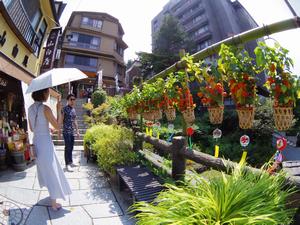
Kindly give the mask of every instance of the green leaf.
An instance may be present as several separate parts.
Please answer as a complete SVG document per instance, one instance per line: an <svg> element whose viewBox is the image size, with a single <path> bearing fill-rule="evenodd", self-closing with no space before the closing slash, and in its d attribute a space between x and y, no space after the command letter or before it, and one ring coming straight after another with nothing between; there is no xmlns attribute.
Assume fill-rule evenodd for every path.
<svg viewBox="0 0 300 225"><path fill-rule="evenodd" d="M287 90L287 87L284 85L283 86L282 84L281 89L284 94Z"/></svg>

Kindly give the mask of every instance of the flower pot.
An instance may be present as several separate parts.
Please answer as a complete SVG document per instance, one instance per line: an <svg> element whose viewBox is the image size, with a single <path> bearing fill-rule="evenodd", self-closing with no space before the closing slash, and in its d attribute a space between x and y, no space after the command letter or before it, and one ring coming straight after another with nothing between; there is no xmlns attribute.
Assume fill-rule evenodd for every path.
<svg viewBox="0 0 300 225"><path fill-rule="evenodd" d="M129 113L128 111L128 116L130 120L137 120L138 118L138 113L135 111L130 111Z"/></svg>
<svg viewBox="0 0 300 225"><path fill-rule="evenodd" d="M273 107L274 111L273 118L274 116L275 126L278 131L282 131L287 130L292 126L292 121L294 117L293 112L293 107Z"/></svg>
<svg viewBox="0 0 300 225"><path fill-rule="evenodd" d="M162 119L162 111L159 109L151 111L153 112L153 116L154 120L158 120Z"/></svg>
<svg viewBox="0 0 300 225"><path fill-rule="evenodd" d="M194 108L190 107L189 106L186 110L182 111L183 117L186 123L188 124L192 124L195 120Z"/></svg>
<svg viewBox="0 0 300 225"><path fill-rule="evenodd" d="M24 171L26 168L26 163L24 155L24 151L11 151L11 157L13 169L16 171Z"/></svg>
<svg viewBox="0 0 300 225"><path fill-rule="evenodd" d="M224 107L223 106L219 107L221 106L217 107L208 107L209 118L211 123L214 124L221 124L223 120Z"/></svg>
<svg viewBox="0 0 300 225"><path fill-rule="evenodd" d="M147 111L149 112L143 112L143 114L142 115L145 120L153 121L154 119L154 115L152 111Z"/></svg>
<svg viewBox="0 0 300 225"><path fill-rule="evenodd" d="M6 150L4 149L0 149L0 170L3 170L7 169L6 158Z"/></svg>
<svg viewBox="0 0 300 225"><path fill-rule="evenodd" d="M255 109L254 107L240 107L242 108L237 108L237 110L239 121L239 127L242 129L248 129L252 128L254 119Z"/></svg>
<svg viewBox="0 0 300 225"><path fill-rule="evenodd" d="M176 117L176 109L174 108L169 108L165 110L165 113L168 121L174 121Z"/></svg>

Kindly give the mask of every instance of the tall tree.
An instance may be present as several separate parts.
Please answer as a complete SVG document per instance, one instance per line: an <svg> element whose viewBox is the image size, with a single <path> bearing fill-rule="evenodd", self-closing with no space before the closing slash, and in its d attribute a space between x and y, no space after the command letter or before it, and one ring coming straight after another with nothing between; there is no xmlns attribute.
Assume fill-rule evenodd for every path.
<svg viewBox="0 0 300 225"><path fill-rule="evenodd" d="M137 53L139 62L141 63L141 69L144 80L145 80L162 71L172 65L180 59L179 54L180 49L184 49L188 52L191 52L194 47L194 42L189 39L187 35L183 30L178 20L174 17L168 14L164 19L162 25L156 34L155 34L153 46L153 53L141 52Z"/></svg>
<svg viewBox="0 0 300 225"><path fill-rule="evenodd" d="M180 49L184 49L188 52L192 51L195 46L194 47L194 42L189 39L187 33L185 32L177 19L171 15L166 15L160 28L154 37L153 49L153 53L158 55L169 56L177 56L178 58L179 51Z"/></svg>

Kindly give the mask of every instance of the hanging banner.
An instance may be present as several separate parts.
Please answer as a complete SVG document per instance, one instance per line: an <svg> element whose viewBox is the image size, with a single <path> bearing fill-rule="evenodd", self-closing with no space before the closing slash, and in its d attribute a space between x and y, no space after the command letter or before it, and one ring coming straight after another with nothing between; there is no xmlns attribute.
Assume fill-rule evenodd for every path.
<svg viewBox="0 0 300 225"><path fill-rule="evenodd" d="M61 32L61 27L56 27L58 28L53 28L50 32L45 49L44 56L41 67L41 73L53 68L53 64L55 59L56 52L58 40Z"/></svg>

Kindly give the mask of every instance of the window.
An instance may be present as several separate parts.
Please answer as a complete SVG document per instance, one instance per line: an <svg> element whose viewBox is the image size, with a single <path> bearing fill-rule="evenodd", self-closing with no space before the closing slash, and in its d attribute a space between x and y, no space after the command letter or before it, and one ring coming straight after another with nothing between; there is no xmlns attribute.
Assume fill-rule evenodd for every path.
<svg viewBox="0 0 300 225"><path fill-rule="evenodd" d="M116 71L116 73L120 76L121 76L125 73L122 71L124 71L123 67L121 65L117 64Z"/></svg>
<svg viewBox="0 0 300 225"><path fill-rule="evenodd" d="M192 23L196 23L202 19L204 18L204 14L200 14L202 15L199 15L195 17L192 19Z"/></svg>
<svg viewBox="0 0 300 225"><path fill-rule="evenodd" d="M99 49L101 39L99 37L95 37L90 35L78 33L72 33L72 37L70 40L69 44L73 46L77 46L83 48L95 49Z"/></svg>
<svg viewBox="0 0 300 225"><path fill-rule="evenodd" d="M90 26L91 27L100 29L102 28L102 24L103 22L101 20L89 18L90 17L82 17L82 19L81 24L86 26Z"/></svg>
<svg viewBox="0 0 300 225"><path fill-rule="evenodd" d="M38 56L42 45L45 34L47 29L47 25L45 20L43 20L40 26L36 36L33 44L33 48L35 52L35 55Z"/></svg>
<svg viewBox="0 0 300 225"><path fill-rule="evenodd" d="M206 48L207 47L211 45L211 41L210 40L206 40L197 45L197 51L199 51Z"/></svg>
<svg viewBox="0 0 300 225"><path fill-rule="evenodd" d="M97 58L89 57L85 56L81 56L77 55L67 54L65 58L65 64L73 64L85 66L92 67L96 68L98 63Z"/></svg>
<svg viewBox="0 0 300 225"><path fill-rule="evenodd" d="M197 36L205 32L206 31L208 31L208 25L206 25L202 27L197 30L194 34L194 36Z"/></svg>
<svg viewBox="0 0 300 225"><path fill-rule="evenodd" d="M120 55L123 56L124 54L124 50L119 44L115 42L114 50Z"/></svg>

